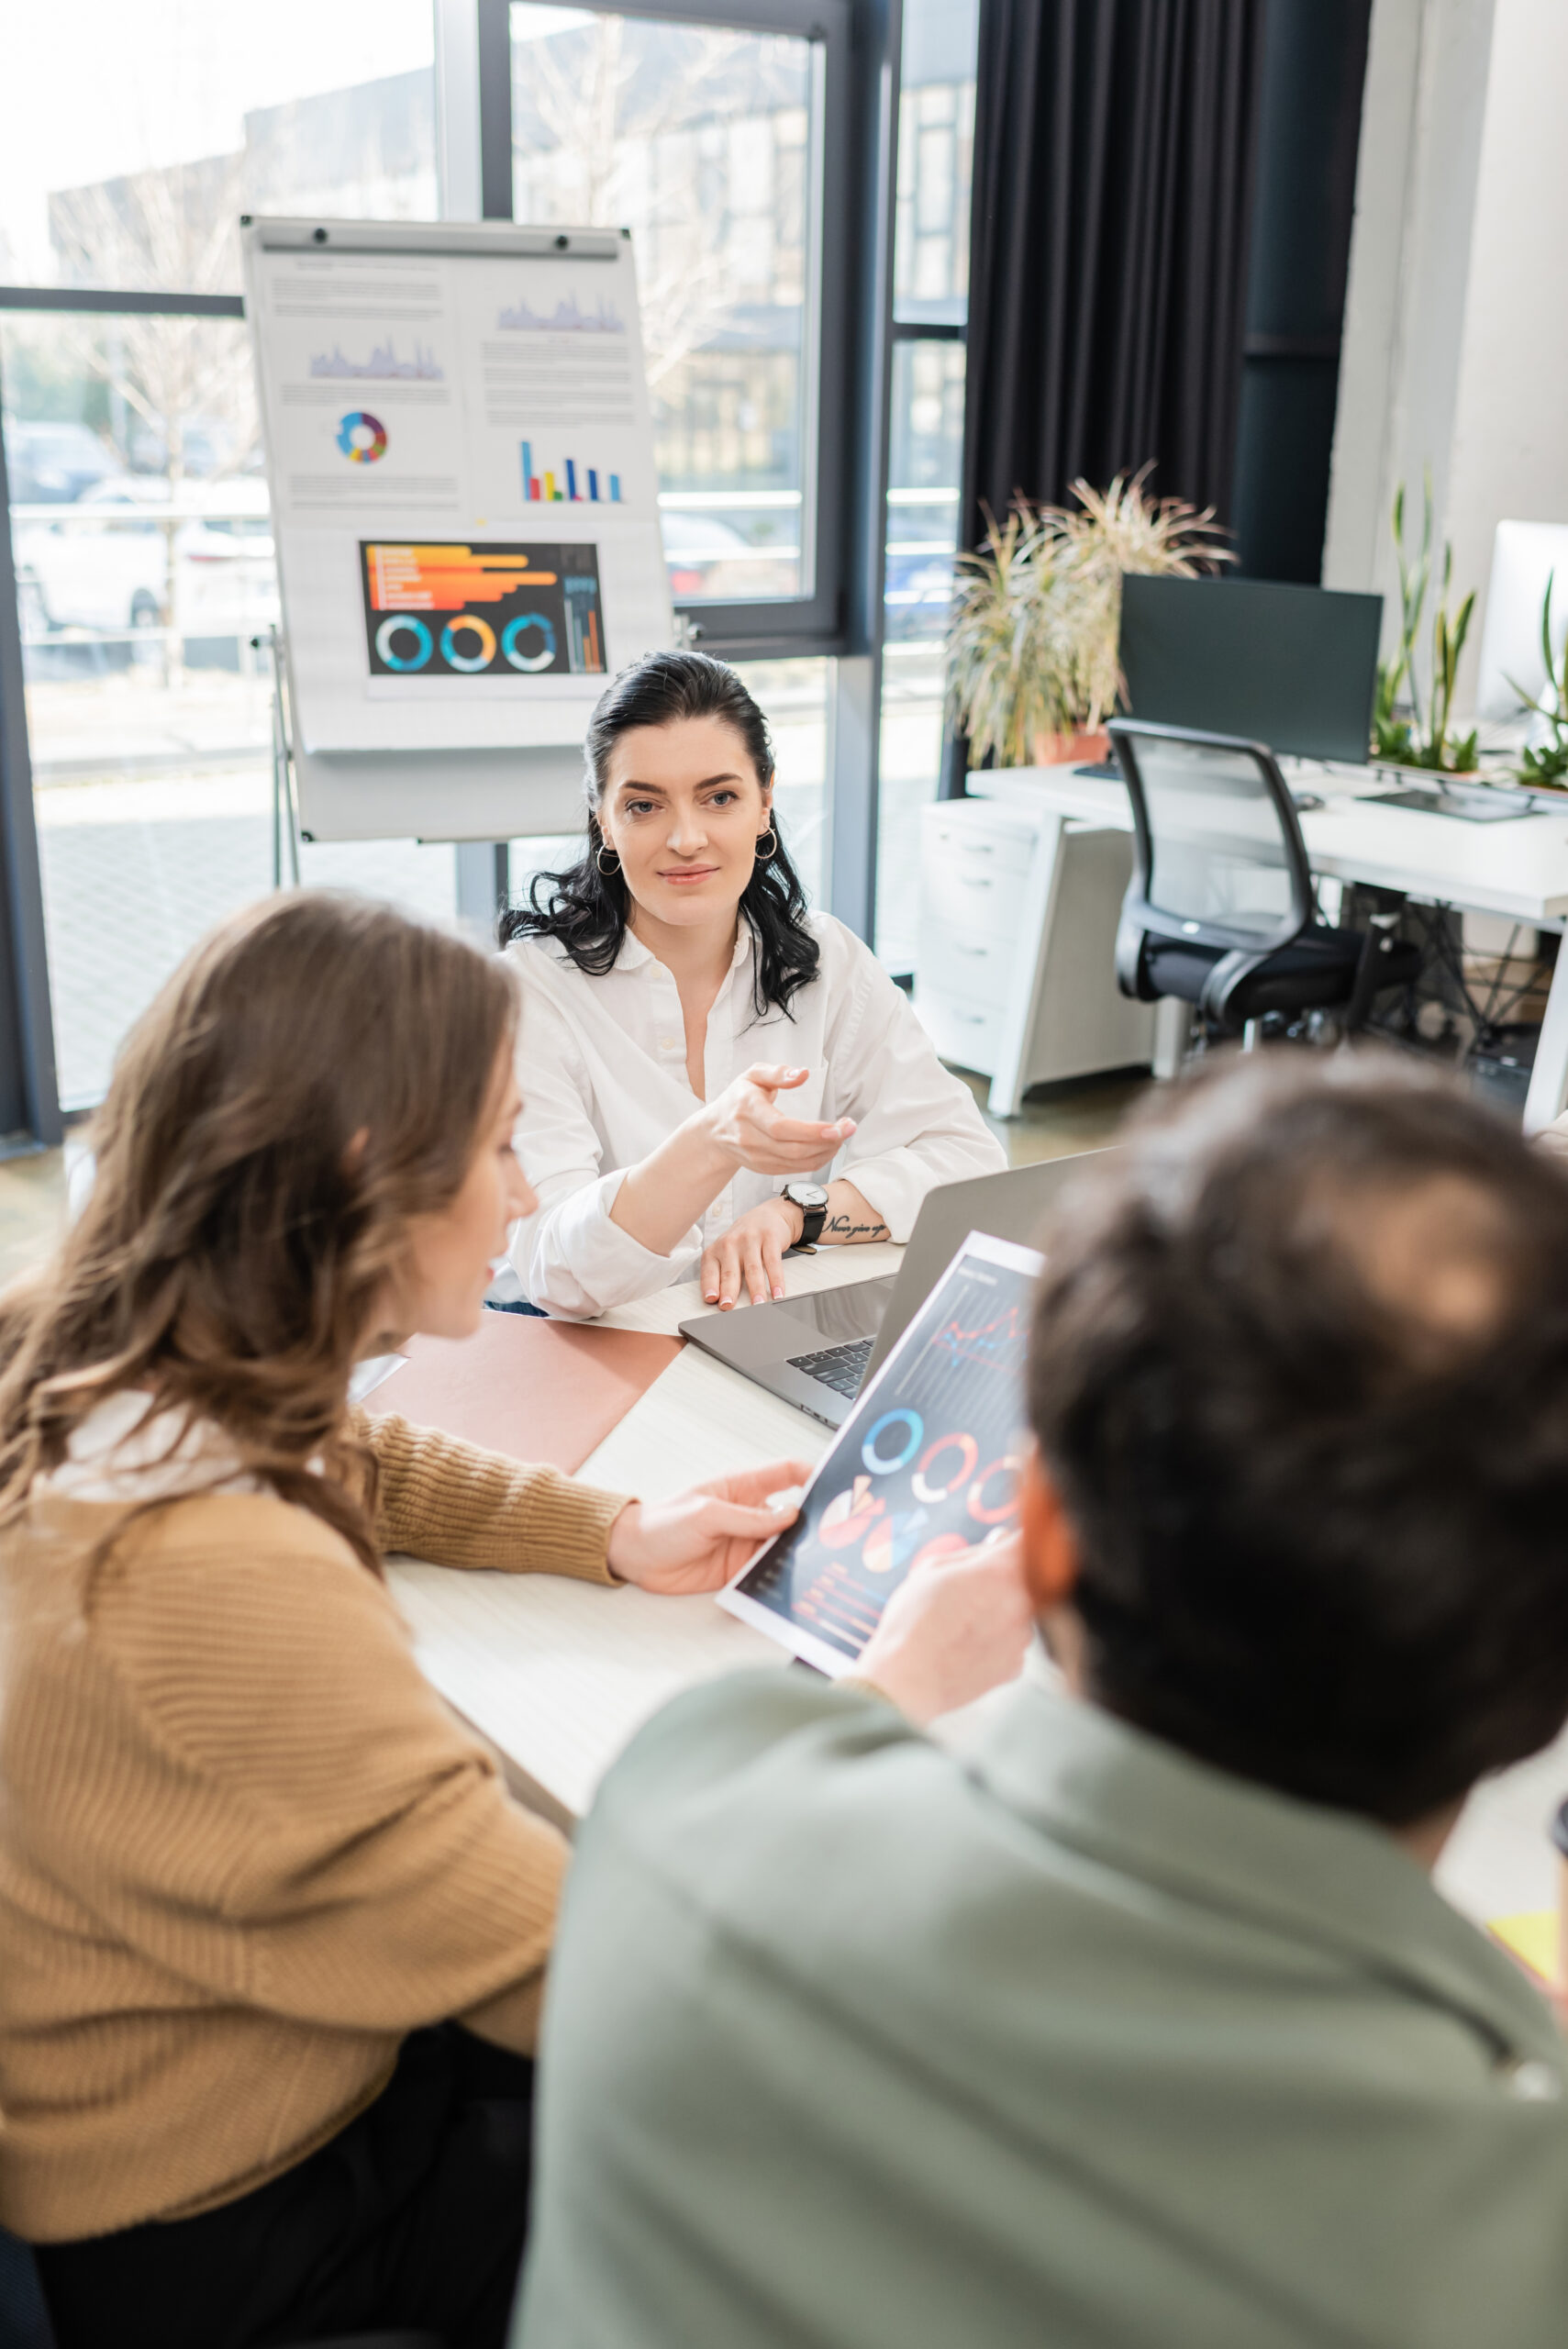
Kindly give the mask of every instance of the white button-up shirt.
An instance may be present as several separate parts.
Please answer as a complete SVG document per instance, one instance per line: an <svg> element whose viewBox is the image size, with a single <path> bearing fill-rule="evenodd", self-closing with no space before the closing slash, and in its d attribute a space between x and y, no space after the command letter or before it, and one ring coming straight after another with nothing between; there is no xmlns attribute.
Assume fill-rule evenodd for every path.
<svg viewBox="0 0 1568 2349"><path fill-rule="evenodd" d="M517 1072L524 1105L517 1140L522 1163L541 1204L514 1232L511 1258L528 1297L553 1315L584 1319L695 1275L702 1250L747 1211L782 1190L784 1177L740 1170L670 1256L657 1255L610 1219L623 1175L662 1144L699 1106L688 1078L683 1014L674 977L628 930L613 969L599 977L580 973L556 940L527 939L507 949L521 985ZM817 974L794 995L787 1012L773 1005L759 1016L753 1001L753 933L742 919L733 961L706 1020L703 1097L710 1102L756 1061L807 1068L806 1083L778 1097L788 1116L827 1122L853 1117L858 1130L814 1180L851 1179L899 1241L906 1240L922 1200L933 1186L1001 1169L1006 1160L963 1084L942 1067L908 1000L866 946L834 918L816 912L807 918L822 952Z"/></svg>

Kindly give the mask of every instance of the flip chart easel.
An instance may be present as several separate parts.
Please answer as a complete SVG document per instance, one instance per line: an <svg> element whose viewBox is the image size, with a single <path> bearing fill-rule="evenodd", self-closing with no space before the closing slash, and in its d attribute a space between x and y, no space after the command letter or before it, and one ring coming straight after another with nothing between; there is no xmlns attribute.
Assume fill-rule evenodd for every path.
<svg viewBox="0 0 1568 2349"><path fill-rule="evenodd" d="M630 236L605 230L252 218L243 224L246 287L272 509L283 616L275 655L274 775L280 874L284 831L324 840L383 837L489 841L573 828L581 818L582 738L589 713L614 671L674 636L658 511L656 473Z"/></svg>

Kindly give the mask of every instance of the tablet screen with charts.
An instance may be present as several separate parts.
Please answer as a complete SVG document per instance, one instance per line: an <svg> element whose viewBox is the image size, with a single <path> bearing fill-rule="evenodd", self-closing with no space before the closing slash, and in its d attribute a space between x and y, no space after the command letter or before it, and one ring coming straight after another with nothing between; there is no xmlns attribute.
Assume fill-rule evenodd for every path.
<svg viewBox="0 0 1568 2349"><path fill-rule="evenodd" d="M1018 1468L1026 1439L1024 1373L1033 1287L1043 1260L1033 1250L972 1233L840 1431L807 1490L795 1523L763 1550L719 1598L719 1603L834 1677L851 1671L889 1597L910 1571L1007 1534L1017 1521Z"/></svg>

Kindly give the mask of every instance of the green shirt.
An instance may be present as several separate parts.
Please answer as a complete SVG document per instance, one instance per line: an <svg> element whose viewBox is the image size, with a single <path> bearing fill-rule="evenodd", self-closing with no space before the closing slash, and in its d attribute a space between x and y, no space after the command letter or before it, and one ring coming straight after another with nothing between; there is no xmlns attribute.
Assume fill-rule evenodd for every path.
<svg viewBox="0 0 1568 2349"><path fill-rule="evenodd" d="M1381 1830L1216 1772L1096 1711L1020 1684L976 1754L955 1760L866 1693L772 1672L716 1683L673 1704L644 1731L610 1775L580 1842L547 2003L534 2232L513 2349L1562 2349L1568 2341L1568 2129L1564 2052L1550 2013L1507 1959L1444 1903L1418 1865Z"/></svg>

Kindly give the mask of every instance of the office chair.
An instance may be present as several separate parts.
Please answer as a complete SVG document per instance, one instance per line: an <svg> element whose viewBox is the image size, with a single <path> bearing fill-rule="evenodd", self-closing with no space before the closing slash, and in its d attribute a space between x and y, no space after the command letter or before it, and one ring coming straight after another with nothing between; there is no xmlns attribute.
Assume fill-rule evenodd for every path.
<svg viewBox="0 0 1568 2349"><path fill-rule="evenodd" d="M0 2341L8 2349L53 2349L53 2338L30 2247L5 2230L0 2228Z"/></svg>
<svg viewBox="0 0 1568 2349"><path fill-rule="evenodd" d="M1116 950L1117 979L1121 994L1146 1002L1168 996L1186 1000L1224 1033L1241 1033L1250 1048L1265 1014L1337 1010L1345 1033L1362 1027L1378 992L1418 976L1420 950L1382 930L1340 930L1320 920L1296 807L1272 750L1262 743L1178 728L1113 719L1107 729L1130 798L1135 831L1134 870L1124 898Z"/></svg>

